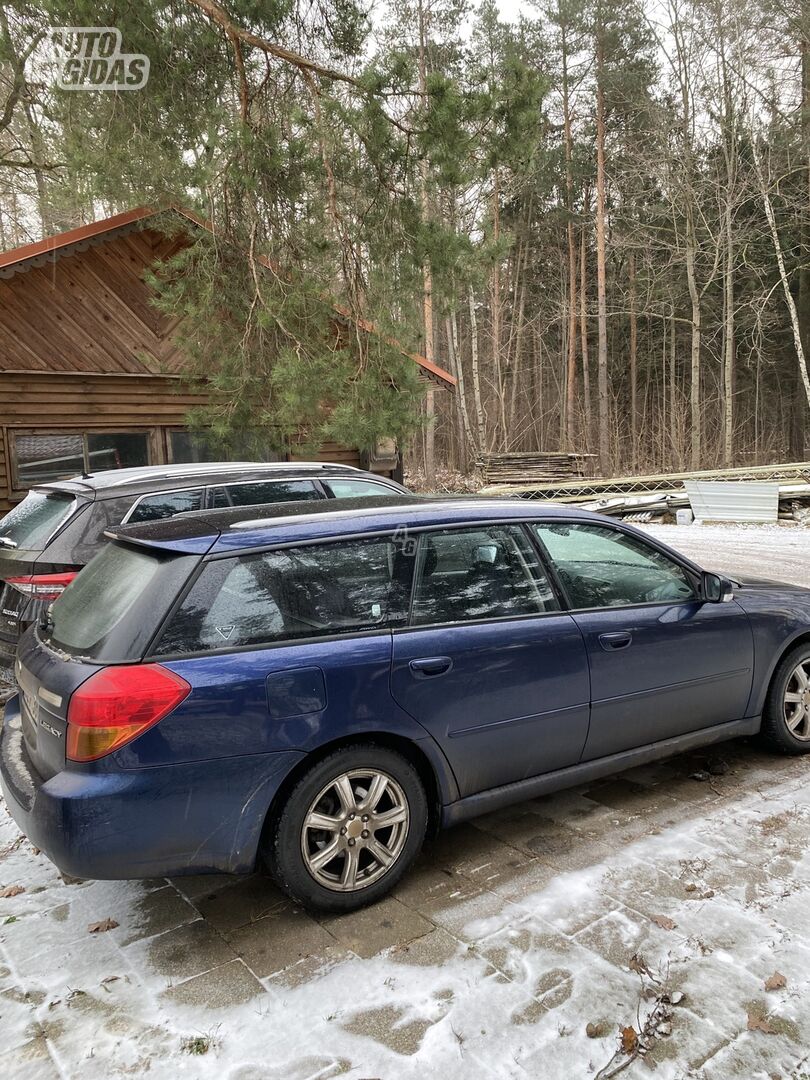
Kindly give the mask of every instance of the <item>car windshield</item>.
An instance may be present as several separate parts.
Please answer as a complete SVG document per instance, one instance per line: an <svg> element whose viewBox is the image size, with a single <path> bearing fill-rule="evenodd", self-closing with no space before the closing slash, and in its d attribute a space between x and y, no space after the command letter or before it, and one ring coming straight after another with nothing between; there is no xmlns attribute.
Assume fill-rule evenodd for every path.
<svg viewBox="0 0 810 1080"><path fill-rule="evenodd" d="M76 504L75 498L65 493L32 491L0 521L0 548L11 547L27 550L42 550L56 530L71 514Z"/></svg>
<svg viewBox="0 0 810 1080"><path fill-rule="evenodd" d="M52 606L49 626L43 634L44 640L73 654L94 656L106 637L126 616L157 573L160 563L159 558L135 549L111 543L105 547L88 565Z"/></svg>

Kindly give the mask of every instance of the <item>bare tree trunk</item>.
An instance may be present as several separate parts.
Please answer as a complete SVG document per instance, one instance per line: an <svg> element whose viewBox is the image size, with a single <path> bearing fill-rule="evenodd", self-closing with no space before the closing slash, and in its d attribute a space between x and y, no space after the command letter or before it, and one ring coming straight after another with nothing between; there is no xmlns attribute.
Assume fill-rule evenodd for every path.
<svg viewBox="0 0 810 1080"><path fill-rule="evenodd" d="M458 328L456 315L454 311L446 320L446 329L451 370L457 381L456 397L461 418L464 441L463 451L465 462L468 466L471 452L475 451L476 447L469 416L466 397L465 378L458 346Z"/></svg>
<svg viewBox="0 0 810 1080"><path fill-rule="evenodd" d="M585 440L586 450L590 450L592 430L592 415L589 358L587 315L587 264L586 233L584 225L581 233L580 254L580 333L583 393L585 420Z"/></svg>
<svg viewBox="0 0 810 1080"><path fill-rule="evenodd" d="M607 341L606 266L606 205L605 182L605 126L604 69L604 28L600 27L598 33L596 63L597 96L596 111L596 147L597 155L596 188L597 195L596 212L597 298L598 336L597 371L598 393L598 430L599 464L602 475L607 475L610 469L608 360Z"/></svg>
<svg viewBox="0 0 810 1080"><path fill-rule="evenodd" d="M690 461L692 470L699 469L701 462L702 445L701 434L701 390L700 386L701 370L701 303L696 278L696 241L692 206L688 202L686 210L686 266L688 287L691 304L690 420L691 426Z"/></svg>
<svg viewBox="0 0 810 1080"><path fill-rule="evenodd" d="M481 394L479 366L479 349L477 319L475 308L475 300L472 286L469 286L468 293L471 332L471 370L472 374L477 436L477 449L479 453L486 449L486 437L485 418Z"/></svg>
<svg viewBox="0 0 810 1080"><path fill-rule="evenodd" d="M636 268L635 251L630 251L628 266L630 323L629 350L630 394L631 401L630 406L631 462L633 469L638 465L638 442L639 438L638 423L638 386L637 353L638 330L636 306Z"/></svg>
<svg viewBox="0 0 810 1080"><path fill-rule="evenodd" d="M492 326L492 353L495 388L498 403L499 433L492 433L496 445L502 448L506 435L506 419L505 390L503 377L501 352L502 340L502 318L500 257L496 254L490 277L490 302ZM493 240L497 250L500 238L500 170L496 164L493 177L492 206Z"/></svg>
<svg viewBox="0 0 810 1080"><path fill-rule="evenodd" d="M565 155L565 168L568 258L568 317L565 422L565 444L570 451L576 449L576 394L577 308L576 303L577 281L577 262L573 215L572 138L568 62L568 53L566 17L558 1L558 16L561 34L562 72L562 97Z"/></svg>
<svg viewBox="0 0 810 1080"><path fill-rule="evenodd" d="M734 279L734 248L731 207L729 203L725 211L726 257L724 288L724 353L723 376L724 389L723 416L723 462L728 468L733 464L734 452L733 444L734 422L735 340Z"/></svg>
<svg viewBox="0 0 810 1080"><path fill-rule="evenodd" d="M425 436L424 449L425 481L428 487L435 486L435 397L433 388L431 384L426 391L425 402ZM425 260L423 271L424 356L431 363L435 362L435 353L433 315L433 294L432 271L429 260ZM419 88L422 95L426 94L426 42L425 11L423 0L419 0L418 16L419 20ZM428 174L428 159L423 157L421 165L421 202L423 216L427 219L429 215Z"/></svg>

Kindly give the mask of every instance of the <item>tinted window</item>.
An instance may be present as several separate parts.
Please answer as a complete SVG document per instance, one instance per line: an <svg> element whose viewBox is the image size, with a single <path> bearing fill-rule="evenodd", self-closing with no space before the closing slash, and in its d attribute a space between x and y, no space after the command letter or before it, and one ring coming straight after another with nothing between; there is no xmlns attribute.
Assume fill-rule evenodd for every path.
<svg viewBox="0 0 810 1080"><path fill-rule="evenodd" d="M253 645L327 635L335 635L404 624L406 620L413 560L400 546L384 539L304 547L208 562L163 635L156 651L160 654L193 652L215 648Z"/></svg>
<svg viewBox="0 0 810 1080"><path fill-rule="evenodd" d="M573 607L580 608L620 606L659 601L687 599L695 595L691 580L682 567L661 552L637 538L607 526L573 523L552 523L533 526L554 562Z"/></svg>
<svg viewBox="0 0 810 1080"><path fill-rule="evenodd" d="M515 526L491 526L469 529L437 532L421 535L417 552L417 580L411 621L416 624L457 622L537 613L558 609L558 604L537 557L522 528Z"/></svg>
<svg viewBox="0 0 810 1080"><path fill-rule="evenodd" d="M117 544L108 544L88 565L53 605L51 626L46 638L73 653L92 655L99 644L127 614L135 602L147 587L158 569L160 560L140 551Z"/></svg>
<svg viewBox="0 0 810 1080"><path fill-rule="evenodd" d="M225 485L224 490L230 500L230 504L235 507L290 501L298 501L324 498L314 483L308 480L275 480L273 481L262 481Z"/></svg>
<svg viewBox="0 0 810 1080"><path fill-rule="evenodd" d="M370 496L388 496L401 498L403 493L384 484L360 479L333 479L321 481L334 497L339 499Z"/></svg>
<svg viewBox="0 0 810 1080"><path fill-rule="evenodd" d="M168 492L145 497L139 501L131 515L128 519L128 523L151 521L169 518L179 513L201 509L202 503L202 488L192 490Z"/></svg>
<svg viewBox="0 0 810 1080"><path fill-rule="evenodd" d="M58 527L71 513L75 506L75 499L67 494L31 492L0 521L0 537L11 541L15 547L27 550L41 550Z"/></svg>

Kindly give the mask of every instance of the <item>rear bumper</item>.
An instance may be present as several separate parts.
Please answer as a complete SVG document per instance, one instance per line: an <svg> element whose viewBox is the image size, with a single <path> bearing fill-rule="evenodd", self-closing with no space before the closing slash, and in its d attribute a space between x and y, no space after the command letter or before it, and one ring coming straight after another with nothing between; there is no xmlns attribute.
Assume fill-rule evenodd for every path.
<svg viewBox="0 0 810 1080"><path fill-rule="evenodd" d="M43 782L27 761L19 721L17 697L10 699L0 736L0 783L9 811L21 831L63 871L75 877L116 880L212 872L245 873L254 869L259 840L267 810L285 775L305 755L293 751L140 769L96 772L68 769Z"/></svg>

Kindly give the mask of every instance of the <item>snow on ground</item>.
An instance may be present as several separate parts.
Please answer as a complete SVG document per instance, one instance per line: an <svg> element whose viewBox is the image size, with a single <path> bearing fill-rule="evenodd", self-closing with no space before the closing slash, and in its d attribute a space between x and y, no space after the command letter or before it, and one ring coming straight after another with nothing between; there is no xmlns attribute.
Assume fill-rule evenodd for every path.
<svg viewBox="0 0 810 1080"><path fill-rule="evenodd" d="M731 573L735 571L810 586L810 528L805 526L740 524L719 524L701 525L693 524L688 526L670 525L652 525L640 526L647 532L683 553L708 569Z"/></svg>
<svg viewBox="0 0 810 1080"><path fill-rule="evenodd" d="M621 1073L622 1077L709 1080L805 1080L810 1073L810 881L808 760L770 755L752 742L737 742L500 811L442 834L388 900L350 916L316 918L292 906L264 878L120 882L64 882L43 855L35 852L0 807L0 892L17 893L0 898L0 1078L189 1077L216 1080L303 1080L311 1078L562 1080L605 1076L628 1057L614 1058L621 1028L639 1031L655 1008L656 1029L647 1034L647 1052ZM745 553L748 530L729 530L733 553L703 526L675 538L684 551L698 533L715 562ZM767 531L759 573L774 573L775 545L788 543ZM794 574L803 573L804 547L783 556Z"/></svg>

